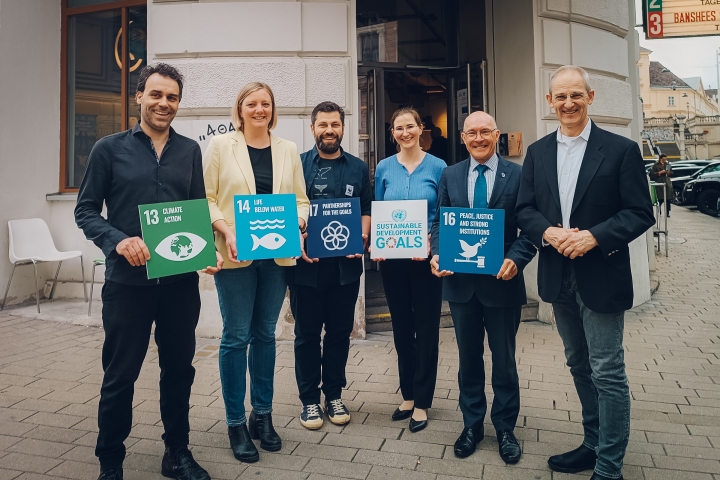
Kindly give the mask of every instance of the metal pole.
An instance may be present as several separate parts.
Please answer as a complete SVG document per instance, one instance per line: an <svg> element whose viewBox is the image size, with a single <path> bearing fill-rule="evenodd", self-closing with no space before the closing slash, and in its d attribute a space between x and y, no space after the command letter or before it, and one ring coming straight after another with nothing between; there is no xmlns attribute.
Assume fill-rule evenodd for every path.
<svg viewBox="0 0 720 480"><path fill-rule="evenodd" d="M720 105L720 49L719 47L716 51L716 73L717 77L716 78L717 82L716 87L716 103Z"/></svg>

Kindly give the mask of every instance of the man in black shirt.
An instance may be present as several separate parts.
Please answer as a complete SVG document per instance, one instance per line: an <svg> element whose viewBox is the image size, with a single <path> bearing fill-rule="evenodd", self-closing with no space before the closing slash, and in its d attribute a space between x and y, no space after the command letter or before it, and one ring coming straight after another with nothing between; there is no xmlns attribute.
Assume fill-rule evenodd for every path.
<svg viewBox="0 0 720 480"><path fill-rule="evenodd" d="M309 429L319 429L324 422L320 404L321 384L325 399L325 408L332 423L342 425L350 422L350 413L341 400L341 393L346 384L345 368L349 352L350 338L354 323L354 313L363 270L362 255L317 259L310 259L303 252L303 259L288 271L291 310L295 319L295 340L294 344L296 379L303 408L300 417L301 424ZM310 200L360 197L363 243L366 248L370 224L372 196L367 165L360 159L343 151L341 147L344 125L344 110L334 102L324 102L315 107L311 116L311 127L317 146L301 155L308 196ZM325 332L321 347L321 334L324 326Z"/></svg>
<svg viewBox="0 0 720 480"><path fill-rule="evenodd" d="M187 447L189 440L189 399L195 372L192 364L195 348L195 328L199 319L200 303L197 272L149 280L144 266L150 258L150 252L142 239L138 205L145 204L206 198L203 178L201 152L197 142L175 133L170 125L177 112L182 93L182 76L174 67L164 64L145 67L139 77L136 96L142 121L130 130L105 137L96 143L89 157L88 166L80 188L75 214L76 223L106 256L106 279L102 292L105 338L102 354L104 374L98 411L99 432L95 453L100 462L101 472L98 480L123 480L124 441L131 431L134 385L146 354L153 321L160 366L160 411L165 431L162 437L166 447L162 463L162 475L183 480L210 480L207 472L196 463ZM202 271L213 275L222 267L222 259L218 255L218 264ZM107 207L107 219L100 216L104 202Z"/></svg>

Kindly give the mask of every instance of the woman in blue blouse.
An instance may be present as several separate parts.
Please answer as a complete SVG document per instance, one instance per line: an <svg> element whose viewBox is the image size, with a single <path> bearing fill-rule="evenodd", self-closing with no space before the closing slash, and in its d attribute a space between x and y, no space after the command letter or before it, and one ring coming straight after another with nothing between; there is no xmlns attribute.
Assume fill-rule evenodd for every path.
<svg viewBox="0 0 720 480"><path fill-rule="evenodd" d="M380 269L392 322L394 342L397 354L401 393L404 401L392 415L392 420L403 420L411 417L409 428L413 433L427 427L427 409L431 407L436 383L441 305L441 279L431 274L429 255L423 258L384 260ZM391 200L410 200L427 199L429 226L435 215L438 187L442 171L446 166L444 161L421 150L419 140L423 130L423 125L418 112L410 108L401 108L394 113L391 121L392 137L399 147L399 153L381 161L376 168L375 183L375 197L376 201Z"/></svg>

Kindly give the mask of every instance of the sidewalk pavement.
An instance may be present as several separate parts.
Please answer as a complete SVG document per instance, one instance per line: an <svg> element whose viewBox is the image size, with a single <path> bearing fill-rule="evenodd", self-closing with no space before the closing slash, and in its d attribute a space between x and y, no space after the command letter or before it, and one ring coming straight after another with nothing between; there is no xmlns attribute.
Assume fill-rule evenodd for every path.
<svg viewBox="0 0 720 480"><path fill-rule="evenodd" d="M352 413L352 422L343 428L326 422L321 430L312 432L301 427L291 342L279 342L273 419L284 442L280 453L261 452L259 462L249 465L236 462L228 447L218 369L218 341L201 339L195 356L196 379L191 400L191 448L196 459L217 479L340 479L446 480L466 478L534 480L589 479L590 471L579 475L556 474L547 469L546 458L581 444L580 406L564 358L561 342L553 326L531 321L522 325L518 337L518 365L521 382L521 410L516 431L525 452L518 466L505 466L498 454L492 426L486 423L486 437L475 454L463 461L454 457L451 447L463 427L457 404L457 349L452 329L442 329L437 387L427 430L410 434L406 422L392 422L389 415L400 402L394 352L391 334L372 334L367 340L353 342L348 363L348 386L342 395ZM625 335L627 369L633 398L631 432L624 476L630 480L720 480L720 257L717 246L720 220L683 208L675 208L670 221L671 245L669 258L657 256L660 288L651 301L627 313ZM100 358L103 333L101 329L21 317L12 310L0 313L0 479L96 479L99 468L93 453L97 430L97 403L102 374ZM126 443L125 479L159 479L162 451L156 347L151 345L135 391L133 432Z"/></svg>

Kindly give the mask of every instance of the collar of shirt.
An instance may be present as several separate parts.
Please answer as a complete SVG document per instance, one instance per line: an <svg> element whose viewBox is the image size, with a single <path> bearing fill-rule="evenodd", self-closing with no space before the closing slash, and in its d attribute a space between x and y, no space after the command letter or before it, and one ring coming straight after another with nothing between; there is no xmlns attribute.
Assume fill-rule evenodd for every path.
<svg viewBox="0 0 720 480"><path fill-rule="evenodd" d="M131 132L133 136L137 136L138 134L142 134L145 138L150 139L150 138L142 129L140 125L140 122L139 122L135 124L135 125L131 130ZM170 126L169 131L168 144L172 139L176 133L174 129Z"/></svg>
<svg viewBox="0 0 720 480"><path fill-rule="evenodd" d="M499 159L496 153L483 164L494 174L499 164ZM482 164L476 160L471 156L470 157L471 161L469 163L469 173L472 173L477 166Z"/></svg>
<svg viewBox="0 0 720 480"><path fill-rule="evenodd" d="M581 138L587 143L589 140L590 133L591 131L592 121L588 120L586 125L580 135L576 137L570 137L562 134L560 127L558 127L556 136L557 142L567 145L571 143L580 138Z"/></svg>

